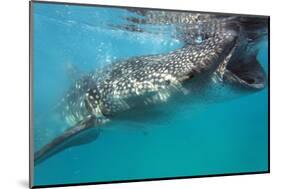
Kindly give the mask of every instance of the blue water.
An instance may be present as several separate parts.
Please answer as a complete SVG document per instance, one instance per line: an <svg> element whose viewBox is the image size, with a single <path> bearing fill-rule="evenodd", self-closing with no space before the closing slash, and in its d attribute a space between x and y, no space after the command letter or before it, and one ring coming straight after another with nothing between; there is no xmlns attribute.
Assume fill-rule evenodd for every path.
<svg viewBox="0 0 281 189"><path fill-rule="evenodd" d="M35 167L34 178L34 185L66 184L92 182L171 177L250 172L268 171L268 87L264 90L237 98L214 103L183 105L177 109L171 108L165 111L172 112L170 116L140 121L125 120L113 121L102 132L98 139L92 143L68 149L57 154ZM34 136L35 150L39 148L61 133L67 127L66 123L58 120L54 108L59 100L66 92L72 81L67 72L66 65L70 64L75 66L83 72L97 69L117 59L140 55L164 53L181 47L181 42L166 34L143 33L133 32L110 28L108 24L122 25L126 23L125 17L134 14L123 9L111 8L72 6L34 3ZM268 74L268 53L267 40L260 42L259 60Z"/></svg>

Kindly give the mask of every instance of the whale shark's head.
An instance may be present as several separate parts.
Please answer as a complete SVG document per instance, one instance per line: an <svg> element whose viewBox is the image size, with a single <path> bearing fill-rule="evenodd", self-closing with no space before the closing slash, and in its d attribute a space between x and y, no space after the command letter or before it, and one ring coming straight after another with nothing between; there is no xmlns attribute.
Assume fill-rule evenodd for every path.
<svg viewBox="0 0 281 189"><path fill-rule="evenodd" d="M267 38L268 21L267 18L261 18L243 17L235 18L234 24L233 22L227 23L228 27L235 28L236 26L236 31L239 31L239 40L237 41L236 48L226 66L226 72L223 79L227 82L231 81L230 82L241 89L252 91L255 90L255 91L260 90L265 88L267 84L267 75L258 58L258 55L261 47L260 42Z"/></svg>
<svg viewBox="0 0 281 189"><path fill-rule="evenodd" d="M261 90L265 88L267 84L267 76L257 57L259 49L259 45L251 46L253 45L244 42L236 32L228 31L228 33L222 33L222 35L208 39L211 43L211 45L203 45L204 41L196 46L201 46L199 52L204 55L202 59L195 59L196 64L192 65L192 69L183 72L183 76L178 77L178 80L182 80L185 90L183 91L193 97L187 99L194 99L202 101L220 101L226 99L231 99L235 98ZM194 53L189 53L192 58ZM207 62L207 64L202 64L202 62ZM207 48L209 52L205 50ZM188 65L188 62L184 63Z"/></svg>
<svg viewBox="0 0 281 189"><path fill-rule="evenodd" d="M225 70L224 78L223 78L225 82L229 82L246 90L260 90L266 87L267 83L267 75L258 58L258 56L260 49L260 44L259 42L262 37L262 35L254 40L249 41L247 40L249 37L245 35L249 35L244 33L245 36L241 36L236 46L237 46L235 50L226 65Z"/></svg>
<svg viewBox="0 0 281 189"><path fill-rule="evenodd" d="M263 68L260 64L258 60L256 55L249 55L247 56L242 56L238 59L230 63L227 67L228 73L227 71L225 79L245 89L251 89L260 90L266 87L267 81L266 74Z"/></svg>

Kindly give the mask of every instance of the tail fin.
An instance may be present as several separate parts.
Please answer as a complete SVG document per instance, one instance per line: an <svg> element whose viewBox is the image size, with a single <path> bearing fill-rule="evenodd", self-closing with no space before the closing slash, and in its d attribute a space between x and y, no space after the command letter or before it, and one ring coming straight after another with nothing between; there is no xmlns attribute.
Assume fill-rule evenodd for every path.
<svg viewBox="0 0 281 189"><path fill-rule="evenodd" d="M55 154L64 150L67 148L78 145L86 144L91 142L95 140L99 135L100 130L98 129L100 128L94 127L99 123L98 119L92 116L89 116L89 117L82 121L81 121L74 126L67 130L61 135L54 139L49 143L44 146L34 154L34 157L35 165L37 165Z"/></svg>

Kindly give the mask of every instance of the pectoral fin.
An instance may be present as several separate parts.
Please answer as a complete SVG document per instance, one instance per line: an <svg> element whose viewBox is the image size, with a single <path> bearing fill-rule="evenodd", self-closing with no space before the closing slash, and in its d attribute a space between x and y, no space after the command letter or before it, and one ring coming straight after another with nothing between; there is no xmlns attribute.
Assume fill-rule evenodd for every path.
<svg viewBox="0 0 281 189"><path fill-rule="evenodd" d="M93 141L99 136L100 130L97 125L101 122L103 118L97 118L93 116L89 116L88 118L79 122L74 126L67 130L61 135L52 140L52 141L44 146L34 154L35 165L39 164L40 163L59 152L71 147L75 146L89 143Z"/></svg>

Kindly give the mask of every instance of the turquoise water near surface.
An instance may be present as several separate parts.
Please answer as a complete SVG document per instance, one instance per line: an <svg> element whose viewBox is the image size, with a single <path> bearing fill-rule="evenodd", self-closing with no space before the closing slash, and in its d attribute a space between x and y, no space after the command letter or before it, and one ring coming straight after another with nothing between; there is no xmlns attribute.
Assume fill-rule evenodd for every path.
<svg viewBox="0 0 281 189"><path fill-rule="evenodd" d="M141 179L237 173L268 171L268 87L260 91L229 100L219 100L212 103L183 104L179 107L167 106L164 111L170 115L164 116L157 116L153 119L142 118L135 120L114 120L106 125L97 140L91 143L67 149L53 156L35 167L34 174L34 185L64 184ZM107 24L116 25L127 24L124 18L135 14L124 9L74 6L34 3L34 143L36 150L64 131L67 127L66 123L59 120L53 110L59 100L65 93L72 82L67 73L66 65L73 65L83 72L88 72L102 67L118 59L141 55L165 53L178 48L183 45L179 40L175 39L166 32L160 33L133 32L110 28ZM266 38L259 44L260 48L258 59L268 75L268 45ZM162 31L169 31L173 28L166 28ZM156 28L162 26L147 26Z"/></svg>

